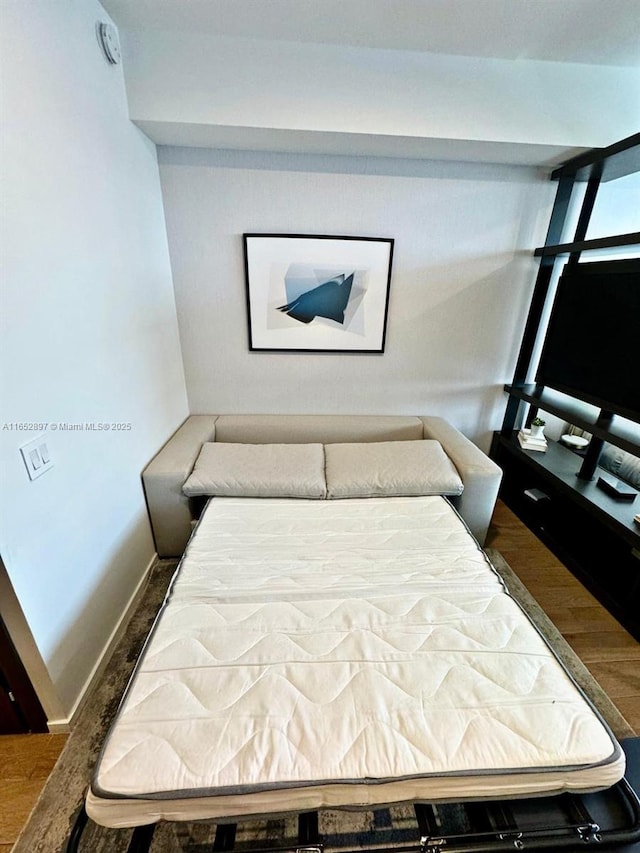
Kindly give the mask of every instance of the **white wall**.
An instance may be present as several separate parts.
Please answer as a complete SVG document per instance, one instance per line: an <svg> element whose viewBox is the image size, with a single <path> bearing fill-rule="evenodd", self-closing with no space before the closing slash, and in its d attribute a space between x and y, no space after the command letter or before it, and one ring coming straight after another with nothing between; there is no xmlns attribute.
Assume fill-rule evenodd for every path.
<svg viewBox="0 0 640 853"><path fill-rule="evenodd" d="M223 152L169 147L158 152L190 408L192 412L441 413L487 449L490 430L499 426L504 403L503 383L510 380L536 271L531 249L543 241L555 189L546 177L526 168L438 162ZM242 244L243 231L394 237L395 249L385 355L315 355L250 353L248 347Z"/></svg>
<svg viewBox="0 0 640 853"><path fill-rule="evenodd" d="M66 713L70 712L154 552L139 475L142 468L187 414L187 408L155 148L129 120L121 67L108 66L95 37L95 23L108 17L96 1L4 0L2 11L3 103L3 266L1 347L3 351L2 423L131 423L131 431L96 432L43 429L56 467L30 483L19 454L18 446L41 431L0 428L2 483L0 553Z"/></svg>
<svg viewBox="0 0 640 853"><path fill-rule="evenodd" d="M534 148L540 147L539 159L525 161L542 163L580 147L605 146L636 132L640 101L640 69L634 68L545 61L496 59L336 45L272 41L150 28L122 33L130 114L156 141L172 144L251 149L277 148L332 153L362 153L471 159L474 151L495 162L522 162L514 150L523 146L528 157L535 157Z"/></svg>

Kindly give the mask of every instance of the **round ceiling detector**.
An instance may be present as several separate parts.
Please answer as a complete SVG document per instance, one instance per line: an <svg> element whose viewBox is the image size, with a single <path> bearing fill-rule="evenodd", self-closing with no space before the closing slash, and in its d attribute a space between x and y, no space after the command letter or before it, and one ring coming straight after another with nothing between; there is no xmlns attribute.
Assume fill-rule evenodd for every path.
<svg viewBox="0 0 640 853"><path fill-rule="evenodd" d="M103 22L99 22L97 26L97 31L98 39L104 53L105 57L110 64L118 64L121 58L121 54L116 27L109 23Z"/></svg>

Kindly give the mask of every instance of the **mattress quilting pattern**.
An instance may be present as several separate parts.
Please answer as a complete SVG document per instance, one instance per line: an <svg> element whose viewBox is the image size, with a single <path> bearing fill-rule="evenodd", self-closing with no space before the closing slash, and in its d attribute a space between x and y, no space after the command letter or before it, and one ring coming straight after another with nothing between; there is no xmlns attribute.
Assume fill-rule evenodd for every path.
<svg viewBox="0 0 640 853"><path fill-rule="evenodd" d="M98 797L158 799L215 797L328 785L378 785L395 780L453 776L468 776L470 797L476 777L521 774L535 774L599 767L603 786L614 783L623 771L613 739L499 579L449 503L440 497L320 501L216 498L210 502L187 549L106 742L92 786Z"/></svg>

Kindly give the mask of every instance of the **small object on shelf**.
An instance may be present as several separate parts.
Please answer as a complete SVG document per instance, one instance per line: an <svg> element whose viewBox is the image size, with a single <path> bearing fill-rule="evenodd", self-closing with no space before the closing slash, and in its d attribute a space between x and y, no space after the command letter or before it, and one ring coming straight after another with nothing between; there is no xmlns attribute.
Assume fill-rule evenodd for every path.
<svg viewBox="0 0 640 853"><path fill-rule="evenodd" d="M633 521L639 524L640 524L640 513L639 513L635 515Z"/></svg>
<svg viewBox="0 0 640 853"><path fill-rule="evenodd" d="M546 446L547 442L546 438L543 436L538 436L533 434L531 430L526 428L519 429L518 435L522 440Z"/></svg>
<svg viewBox="0 0 640 853"><path fill-rule="evenodd" d="M544 436L540 437L533 436L530 429L522 428L518 434L518 440L522 448L526 450L534 450L544 452L547 450L547 442Z"/></svg>
<svg viewBox="0 0 640 853"><path fill-rule="evenodd" d="M597 479L597 486L604 491L617 500L630 502L634 501L638 493L634 488L619 480L610 480L602 476Z"/></svg>
<svg viewBox="0 0 640 853"><path fill-rule="evenodd" d="M586 448L590 441L582 436L566 434L561 436L561 442L572 449L579 450Z"/></svg>
<svg viewBox="0 0 640 853"><path fill-rule="evenodd" d="M532 501L536 503L545 500L549 500L549 496L545 492L540 489L536 488L532 488L524 490L524 495Z"/></svg>
<svg viewBox="0 0 640 853"><path fill-rule="evenodd" d="M539 417L535 417L531 423L531 427L529 431L532 438L537 439L544 438L544 428L546 421Z"/></svg>

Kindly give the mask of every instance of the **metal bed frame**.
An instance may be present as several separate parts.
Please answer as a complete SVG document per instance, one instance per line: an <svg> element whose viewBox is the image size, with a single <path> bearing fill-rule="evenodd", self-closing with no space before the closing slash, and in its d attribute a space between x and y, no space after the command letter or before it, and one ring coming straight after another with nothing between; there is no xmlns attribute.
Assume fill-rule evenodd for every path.
<svg viewBox="0 0 640 853"><path fill-rule="evenodd" d="M586 844L592 848L628 845L640 841L640 800L628 780L624 779L606 791L590 795L565 794L553 797L492 801L477 801L451 805L414 803L418 837L414 841L387 848L395 853L503 853L515 850L582 850ZM383 848L378 841L375 847L357 849L326 844L319 832L319 812L298 813L298 836L293 845L272 847L251 846L251 853L329 853L332 849L341 853L379 853ZM219 823L210 853L229 853L235 849L238 823ZM134 828L127 853L149 853L156 825L152 824ZM82 834L89 820L83 803L78 813L65 848L65 853L79 853Z"/></svg>

